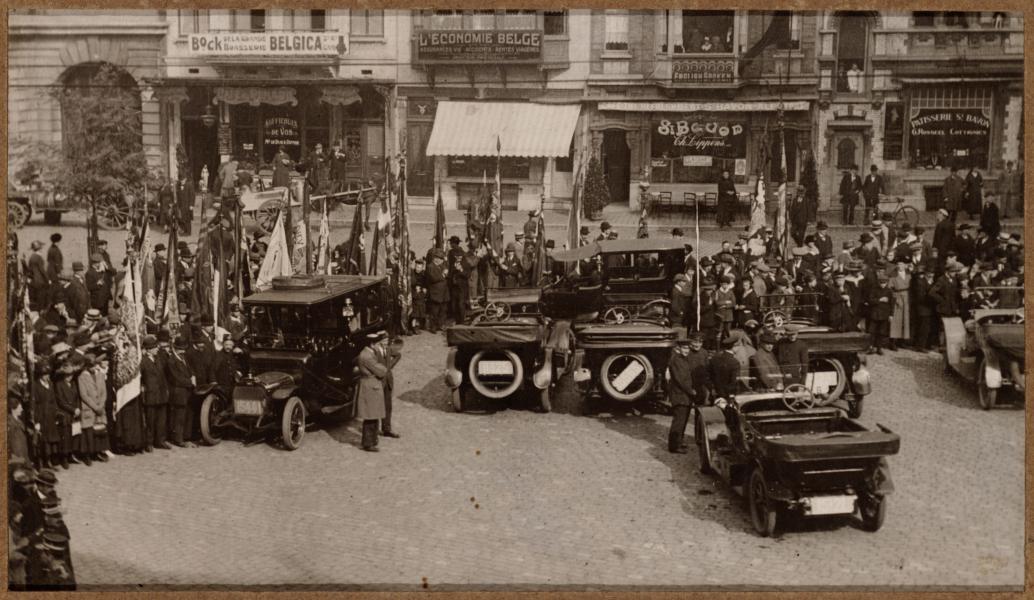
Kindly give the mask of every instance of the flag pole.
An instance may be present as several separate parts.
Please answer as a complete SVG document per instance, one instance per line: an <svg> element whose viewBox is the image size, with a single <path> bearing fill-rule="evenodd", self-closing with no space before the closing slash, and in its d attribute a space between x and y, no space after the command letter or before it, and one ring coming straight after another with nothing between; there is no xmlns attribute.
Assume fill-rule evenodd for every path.
<svg viewBox="0 0 1034 600"><path fill-rule="evenodd" d="M700 272L699 261L694 257L695 277L694 276L696 292L695 294L696 300L696 330L700 329L701 308L700 287ZM694 201L695 219L695 241L694 250L700 255L700 239L699 216L699 203Z"/></svg>

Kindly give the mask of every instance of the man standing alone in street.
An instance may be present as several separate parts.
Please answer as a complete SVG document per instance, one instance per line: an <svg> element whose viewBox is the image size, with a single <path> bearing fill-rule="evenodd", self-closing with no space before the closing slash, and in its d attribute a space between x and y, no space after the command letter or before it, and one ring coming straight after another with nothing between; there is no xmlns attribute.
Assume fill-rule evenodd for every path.
<svg viewBox="0 0 1034 600"><path fill-rule="evenodd" d="M360 378L357 402L356 419L362 423L362 435L361 446L364 451L378 452L378 424L386 418L386 396L385 386L391 369L378 357L385 355L384 343L387 338L386 330L367 335L368 345L360 353L357 359Z"/></svg>

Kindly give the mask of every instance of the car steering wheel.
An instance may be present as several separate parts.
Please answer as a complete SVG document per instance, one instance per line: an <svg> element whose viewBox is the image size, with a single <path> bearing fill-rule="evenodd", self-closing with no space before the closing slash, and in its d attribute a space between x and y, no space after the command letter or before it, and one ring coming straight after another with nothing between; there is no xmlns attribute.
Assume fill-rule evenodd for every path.
<svg viewBox="0 0 1034 600"><path fill-rule="evenodd" d="M782 400L784 404L790 411L795 412L804 409L814 408L816 405L816 400L814 395L811 390L802 384L794 383L784 388L782 392Z"/></svg>
<svg viewBox="0 0 1034 600"><path fill-rule="evenodd" d="M486 306L482 314L482 319L488 319L500 321L507 320L510 316L510 305L503 303L489 302Z"/></svg>
<svg viewBox="0 0 1034 600"><path fill-rule="evenodd" d="M787 323L789 319L785 313L779 310L771 310L763 317L763 325L776 329L780 328Z"/></svg>
<svg viewBox="0 0 1034 600"><path fill-rule="evenodd" d="M605 312L603 319L604 322L608 324L620 324L632 320L632 314L627 308L621 307L612 307Z"/></svg>

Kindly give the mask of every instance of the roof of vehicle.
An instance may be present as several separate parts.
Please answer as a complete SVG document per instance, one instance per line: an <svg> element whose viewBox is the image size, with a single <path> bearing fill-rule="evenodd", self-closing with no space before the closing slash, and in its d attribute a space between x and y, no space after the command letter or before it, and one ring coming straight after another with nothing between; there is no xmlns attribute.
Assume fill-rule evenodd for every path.
<svg viewBox="0 0 1034 600"><path fill-rule="evenodd" d="M676 238L645 238L641 239L628 239L606 240L597 241L578 248L553 253L552 256L555 260L563 262L571 262L588 259L598 254L612 254L617 253L640 252L667 251L684 249L687 243L684 239Z"/></svg>
<svg viewBox="0 0 1034 600"><path fill-rule="evenodd" d="M250 295L243 300L244 304L280 304L311 305L335 298L357 290L370 287L387 279L383 276L341 275L325 275L325 286L306 289L291 289L283 290L271 289Z"/></svg>

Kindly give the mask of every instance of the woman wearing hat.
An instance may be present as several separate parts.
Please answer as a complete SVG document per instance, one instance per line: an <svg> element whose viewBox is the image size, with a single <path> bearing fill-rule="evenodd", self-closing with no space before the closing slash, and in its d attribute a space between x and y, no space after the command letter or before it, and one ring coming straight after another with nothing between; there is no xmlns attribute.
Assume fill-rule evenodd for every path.
<svg viewBox="0 0 1034 600"><path fill-rule="evenodd" d="M59 233L55 233L50 236L51 245L47 253L47 265L49 278L53 281L57 279L64 271L63 253L58 245L61 241L63 236Z"/></svg>
<svg viewBox="0 0 1034 600"><path fill-rule="evenodd" d="M912 282L907 260L902 258L896 261L891 276L889 286L893 294L894 304L890 322L890 346L892 350L896 349L898 344L907 345L911 339L911 307L910 290Z"/></svg>
<svg viewBox="0 0 1034 600"><path fill-rule="evenodd" d="M74 460L72 454L75 449L73 443L73 424L80 415L80 400L75 376L82 367L82 359L77 355L73 354L58 367L54 384L55 412L59 438L56 454L61 467L68 469L69 460Z"/></svg>

